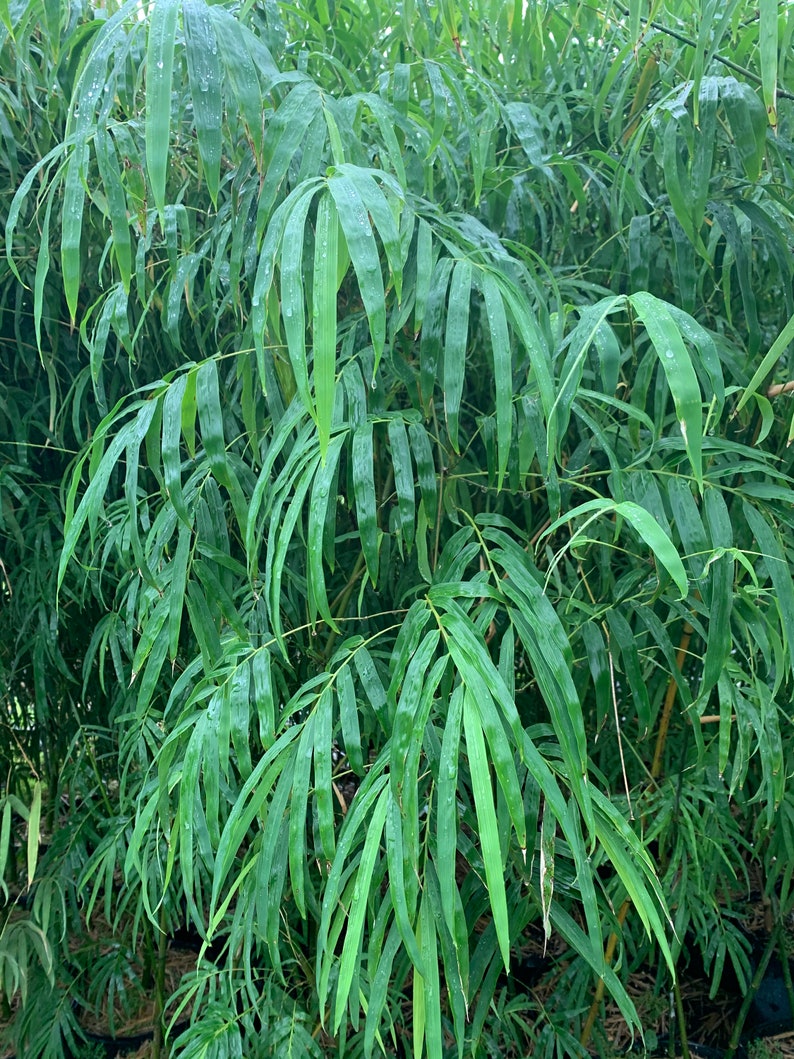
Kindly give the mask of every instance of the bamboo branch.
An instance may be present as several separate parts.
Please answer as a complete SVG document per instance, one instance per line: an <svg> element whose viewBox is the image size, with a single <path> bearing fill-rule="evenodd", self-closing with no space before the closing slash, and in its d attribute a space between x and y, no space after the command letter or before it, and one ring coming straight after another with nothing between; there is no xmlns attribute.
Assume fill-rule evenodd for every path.
<svg viewBox="0 0 794 1059"><path fill-rule="evenodd" d="M649 26L670 37L695 49L699 46L696 41L680 32L664 25L656 21L641 17L641 21L645 24L646 28ZM752 82L760 86L763 84L761 77L753 72L730 59L715 52L712 58L729 69L740 74ZM778 87L777 92L778 98L794 99L794 94ZM629 15L629 9L621 3L615 0L615 7L625 15Z"/></svg>
<svg viewBox="0 0 794 1059"><path fill-rule="evenodd" d="M784 394L794 392L794 380L789 380L788 382L771 385L767 391L766 396L771 399Z"/></svg>

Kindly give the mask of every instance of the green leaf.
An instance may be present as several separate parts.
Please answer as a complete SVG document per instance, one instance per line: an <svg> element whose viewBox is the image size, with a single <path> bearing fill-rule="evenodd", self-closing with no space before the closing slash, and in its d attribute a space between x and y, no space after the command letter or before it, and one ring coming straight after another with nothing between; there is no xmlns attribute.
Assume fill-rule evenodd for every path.
<svg viewBox="0 0 794 1059"><path fill-rule="evenodd" d="M156 409L156 402L151 400L133 404L129 410L137 412L135 418L123 426L113 439L106 452L102 454L100 449L95 450L101 457L77 509L73 514L67 509L64 533L64 542L57 573L57 588L61 587L67 566L72 558L86 521L98 519L109 480L122 452L140 445L150 425ZM84 456L74 471L70 493L72 500L78 488L85 458ZM105 430L98 430L96 434L101 437L115 418L112 413L103 423Z"/></svg>
<svg viewBox="0 0 794 1059"><path fill-rule="evenodd" d="M328 187L335 203L342 231L357 278L362 301L366 310L375 357L375 371L378 366L385 344L386 315L385 296L380 261L368 211L355 181L338 169L328 180Z"/></svg>
<svg viewBox="0 0 794 1059"><path fill-rule="evenodd" d="M308 569L311 599L331 629L338 632L338 627L330 609L326 589L324 547L324 537L329 504L333 513L336 506L336 496L332 493L341 451L347 439L346 432L335 436L331 441L324 464L319 467L314 479L309 509L307 539L308 559Z"/></svg>
<svg viewBox="0 0 794 1059"><path fill-rule="evenodd" d="M180 447L183 401L188 387L188 376L184 374L176 377L166 391L163 401L162 432L162 456L165 486L171 502L177 515L188 529L192 526L192 519L187 507L182 486L181 469L182 463Z"/></svg>
<svg viewBox="0 0 794 1059"><path fill-rule="evenodd" d="M220 63L218 57L218 44L209 7L203 0L182 0L183 19L185 35L185 50L198 146L208 190L213 203L217 209L222 147L222 107Z"/></svg>
<svg viewBox="0 0 794 1059"><path fill-rule="evenodd" d="M458 439L460 406L464 386L466 353L468 338L472 274L471 262L464 258L455 264L450 287L444 348L443 386L444 390L444 407L450 441L456 452L460 451Z"/></svg>
<svg viewBox="0 0 794 1059"><path fill-rule="evenodd" d="M753 182L757 181L761 174L765 152L766 131L768 127L768 118L763 105L750 85L730 77L720 79L720 94L728 119L735 144L747 179ZM765 80L770 84L767 74Z"/></svg>
<svg viewBox="0 0 794 1059"><path fill-rule="evenodd" d="M334 1013L333 1032L336 1033L342 1021L356 966L360 959L361 942L370 891L370 884L380 844L389 803L389 791L386 787L378 797L368 823L366 837L356 875L349 906L348 923L340 962Z"/></svg>
<svg viewBox="0 0 794 1059"><path fill-rule="evenodd" d="M337 314L338 223L336 209L330 196L324 193L318 202L315 235L314 273L312 286L313 294L313 332L314 386L320 450L323 461L326 461L333 414L335 382Z"/></svg>
<svg viewBox="0 0 794 1059"><path fill-rule="evenodd" d="M670 313L661 301L648 293L642 292L629 297L629 301L644 325L653 344L663 368L672 394L679 426L696 481L702 492L703 484L702 460L701 456L703 427L700 389L690 356L685 347L680 330Z"/></svg>
<svg viewBox="0 0 794 1059"><path fill-rule="evenodd" d="M352 447L352 469L353 485L361 544L369 576L373 586L377 583L378 573L378 533L375 492L373 475L374 471L373 425L370 421L361 424L354 433Z"/></svg>
<svg viewBox="0 0 794 1059"><path fill-rule="evenodd" d="M124 193L120 166L114 141L105 129L97 127L94 140L94 147L103 188L106 195L116 261L125 293L129 294L132 271L132 247L126 197Z"/></svg>
<svg viewBox="0 0 794 1059"><path fill-rule="evenodd" d="M171 105L175 39L180 0L157 0L150 15L146 67L146 99L145 132L147 169L155 205L162 219L165 201L171 126Z"/></svg>
<svg viewBox="0 0 794 1059"><path fill-rule="evenodd" d="M709 561L707 586L709 609L708 637L699 697L709 692L717 683L729 659L732 645L731 621L734 593L734 563L728 552L733 546L733 532L729 510L721 493L714 489L707 489L704 498L704 514L715 553Z"/></svg>
<svg viewBox="0 0 794 1059"><path fill-rule="evenodd" d="M331 685L327 683L319 696L315 710L314 764L315 796L318 829L322 853L328 864L333 860L335 848L335 838L332 781L333 701L333 691Z"/></svg>
<svg viewBox="0 0 794 1059"><path fill-rule="evenodd" d="M419 976L424 993L424 1034L428 1059L442 1059L444 1053L442 1033L441 1002L441 993L439 977L439 965L436 940L436 925L429 892L424 891L419 912L418 928L420 945L426 976Z"/></svg>
<svg viewBox="0 0 794 1059"><path fill-rule="evenodd" d="M791 576L789 563L778 536L764 517L751 503L744 501L741 508L758 545L774 588L775 604L779 610L781 631L790 657L790 669L794 667L794 583Z"/></svg>
<svg viewBox="0 0 794 1059"><path fill-rule="evenodd" d="M290 359L298 392L308 413L316 418L316 409L310 390L306 352L305 291L303 279L303 255L306 223L309 208L314 200L311 191L284 204L292 207L286 215L280 259L281 285L281 311ZM329 355L326 348L321 353L321 362ZM266 243L262 255L264 260L267 244ZM329 321L325 320L321 326L327 326ZM334 346L335 342L335 326L334 322Z"/></svg>
<svg viewBox="0 0 794 1059"><path fill-rule="evenodd" d="M496 407L498 462L497 489L501 489L508 463L512 438L512 401L513 397L512 354L503 299L495 279L487 272L480 277L490 335L493 360Z"/></svg>
<svg viewBox="0 0 794 1059"><path fill-rule="evenodd" d="M69 159L66 170L61 241L61 261L64 289L72 327L76 319L81 275L81 245L85 199L85 171L88 160L88 146L80 144L76 146Z"/></svg>
<svg viewBox="0 0 794 1059"><path fill-rule="evenodd" d="M37 780L34 785L32 798L27 821L27 883L28 889L32 885L37 867L40 841L40 829L42 805L42 796L43 790L41 781Z"/></svg>
<svg viewBox="0 0 794 1059"><path fill-rule="evenodd" d="M444 727L437 788L437 814L436 833L437 849L435 858L440 877L445 880L454 880L458 838L458 776L464 688L460 683L453 691ZM445 884L441 889L441 901L443 913L451 934L455 936L455 911L454 896L451 887Z"/></svg>
<svg viewBox="0 0 794 1059"><path fill-rule="evenodd" d="M509 970L510 958L510 936L502 854L488 762L479 714L471 694L467 691L464 695L463 720L480 841L490 902L501 955L505 968Z"/></svg>
<svg viewBox="0 0 794 1059"><path fill-rule="evenodd" d="M388 430L395 484L397 493L399 520L402 533L408 548L412 547L415 535L415 502L414 481L409 444L404 422L402 418L391 418L388 424Z"/></svg>

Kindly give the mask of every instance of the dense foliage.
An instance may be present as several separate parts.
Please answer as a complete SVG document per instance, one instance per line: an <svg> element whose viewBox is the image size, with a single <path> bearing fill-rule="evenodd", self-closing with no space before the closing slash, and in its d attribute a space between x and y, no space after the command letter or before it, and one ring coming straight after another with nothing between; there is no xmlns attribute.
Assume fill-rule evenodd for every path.
<svg viewBox="0 0 794 1059"><path fill-rule="evenodd" d="M771 907L778 943L792 907L794 610L789 384L794 333L791 5L768 2L557 0L314 0L303 2L8 0L0 4L0 207L8 251L0 269L0 541L3 800L0 815L3 891L0 980L14 1048L29 1059L77 1053L86 1011L134 1012L144 991L155 995L155 1050L179 1056L573 1054L606 1044L598 1026L605 989L632 1028L642 1024L625 984L632 969L650 967L664 996L690 960L701 960L716 992L726 967L747 987L753 970L733 905L754 873ZM513 974L529 944L550 946L543 999L520 989ZM165 986L169 937L197 937L195 964L173 996Z"/></svg>

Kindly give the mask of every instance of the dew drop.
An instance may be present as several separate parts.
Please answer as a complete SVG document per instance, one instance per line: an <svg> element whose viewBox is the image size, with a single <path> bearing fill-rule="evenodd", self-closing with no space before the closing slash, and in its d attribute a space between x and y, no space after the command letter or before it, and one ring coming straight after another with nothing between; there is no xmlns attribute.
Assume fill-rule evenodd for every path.
<svg viewBox="0 0 794 1059"><path fill-rule="evenodd" d="M158 69L163 69L164 65L163 60L158 60L160 61L157 61L156 65Z"/></svg>

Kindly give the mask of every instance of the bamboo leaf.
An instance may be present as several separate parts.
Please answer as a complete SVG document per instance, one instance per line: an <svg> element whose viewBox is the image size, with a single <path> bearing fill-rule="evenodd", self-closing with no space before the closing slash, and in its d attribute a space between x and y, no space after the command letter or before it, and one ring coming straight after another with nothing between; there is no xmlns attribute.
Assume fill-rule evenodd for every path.
<svg viewBox="0 0 794 1059"><path fill-rule="evenodd" d="M32 798L27 821L27 885L29 889L33 882L38 861L39 847L41 838L40 831L42 804L42 795L43 791L41 781L37 780L34 785Z"/></svg>
<svg viewBox="0 0 794 1059"><path fill-rule="evenodd" d="M318 202L315 237L314 272L312 285L313 295L313 330L314 384L319 441L322 460L326 461L333 414L335 379L337 324L337 311L338 223L336 209L330 196L324 193Z"/></svg>
<svg viewBox="0 0 794 1059"><path fill-rule="evenodd" d="M281 311L288 350L298 392L308 413L316 418L316 406L310 391L306 351L305 290L303 282L303 255L306 223L309 208L314 198L308 193L302 195L293 202L284 226L280 263L281 283ZM327 348L321 351L321 365L328 354ZM326 319L322 326L329 325ZM335 326L334 322L334 347L335 343ZM262 252L264 259L266 246Z"/></svg>
<svg viewBox="0 0 794 1059"><path fill-rule="evenodd" d="M486 273L482 277L481 282L490 334L494 371L494 381L496 393L496 405L498 464L497 489L501 489L508 463L512 438L512 406L513 391L512 368L512 355L503 300L497 284L492 276Z"/></svg>
<svg viewBox="0 0 794 1059"><path fill-rule="evenodd" d="M750 85L727 76L720 81L720 94L728 119L736 146L747 178L751 181L757 181L761 174L765 152L766 129L768 128L768 118L763 105Z"/></svg>
<svg viewBox="0 0 794 1059"><path fill-rule="evenodd" d="M355 182L341 171L337 171L329 178L328 186L334 201L349 253L357 278L362 301L366 310L375 357L375 371L378 366L385 344L386 314L384 289L379 257L367 209Z"/></svg>
<svg viewBox="0 0 794 1059"><path fill-rule="evenodd" d="M332 782L333 701L333 689L328 683L323 689L318 699L315 711L314 765L315 795L318 828L322 853L328 864L333 861L335 849L335 839Z"/></svg>
<svg viewBox="0 0 794 1059"><path fill-rule="evenodd" d="M126 200L116 148L113 140L106 130L97 127L94 140L94 147L101 180L107 199L115 256L124 291L129 295L132 270L132 246Z"/></svg>
<svg viewBox="0 0 794 1059"><path fill-rule="evenodd" d="M672 316L658 299L644 292L630 296L629 301L647 330L664 370L674 401L678 422L696 481L702 492L703 484L702 459L701 455L703 426L700 389L691 359L682 340L681 333Z"/></svg>
<svg viewBox="0 0 794 1059"><path fill-rule="evenodd" d="M451 934L455 939L455 911L454 893L448 882L455 878L455 867L458 839L458 776L464 688L459 683L451 696L443 734L437 790L437 812L436 835L437 844L436 861L440 877L446 883L441 889L442 911Z"/></svg>
<svg viewBox="0 0 794 1059"><path fill-rule="evenodd" d="M330 609L326 589L324 547L324 537L329 505L333 514L336 506L336 496L332 494L332 487L335 480L340 454L347 437L344 433L335 436L330 443L330 448L327 452L325 463L318 468L312 487L311 501L309 507L307 544L308 552L308 569L312 601L316 606L324 619L333 630L338 631L338 627Z"/></svg>
<svg viewBox="0 0 794 1059"><path fill-rule="evenodd" d="M472 272L471 261L462 258L455 265L450 286L444 347L443 385L444 389L444 407L450 441L456 452L460 452L458 440L460 408L465 376L465 363L468 338Z"/></svg>
<svg viewBox="0 0 794 1059"><path fill-rule="evenodd" d="M340 962L334 1013L333 1028L335 1034L338 1029L344 1014L356 965L360 959L361 941L370 890L370 883L381 841L389 800L389 790L385 788L377 799L368 824L366 838L357 870L349 907L348 923Z"/></svg>
<svg viewBox="0 0 794 1059"><path fill-rule="evenodd" d="M85 198L85 171L88 159L88 145L77 145L71 155L66 170L64 193L64 204L62 213L61 258L64 289L72 326L76 320L81 274L81 244Z"/></svg>
<svg viewBox="0 0 794 1059"><path fill-rule="evenodd" d="M746 500L742 505L744 515L762 554L773 586L777 604L779 608L784 642L787 647L790 658L789 667L794 667L794 583L791 576L789 564L777 535L762 514Z"/></svg>
<svg viewBox="0 0 794 1059"><path fill-rule="evenodd" d="M424 990L424 1003L425 1021L424 1034L428 1059L442 1059L444 1053L442 1034L441 1005L438 956L437 951L435 918L431 903L429 892L425 891L422 897L419 913L419 939L423 962L427 976L421 979Z"/></svg>
<svg viewBox="0 0 794 1059"><path fill-rule="evenodd" d="M510 936L504 875L502 869L503 859L500 845L499 834L483 733L476 705L469 692L464 693L463 720L481 847L490 902L501 955L505 968L509 970L510 958Z"/></svg>
<svg viewBox="0 0 794 1059"><path fill-rule="evenodd" d="M222 108L220 63L218 57L218 44L209 8L203 0L182 0L183 19L185 35L185 50L198 146L208 190L213 203L217 209L222 146Z"/></svg>
<svg viewBox="0 0 794 1059"><path fill-rule="evenodd" d="M361 545L365 559L368 573L373 586L377 583L378 571L378 532L373 473L373 422L366 422L356 429L353 436L352 451L352 468L353 484Z"/></svg>
<svg viewBox="0 0 794 1059"><path fill-rule="evenodd" d="M162 219L165 202L171 123L171 102L176 28L180 4L179 0L157 0L150 16L146 68L146 104L145 129L147 169L155 205Z"/></svg>
<svg viewBox="0 0 794 1059"><path fill-rule="evenodd" d="M412 547L415 535L415 502L414 481L409 444L404 422L402 418L391 418L388 424L388 430L397 496L400 527L408 549Z"/></svg>

